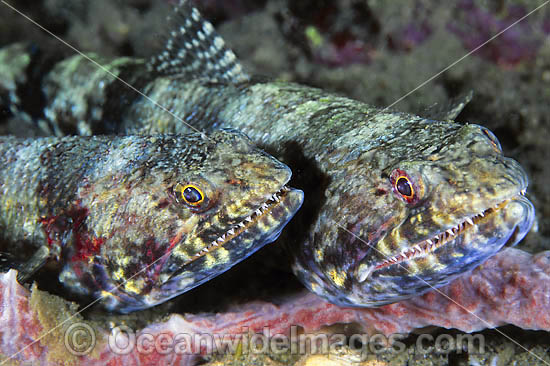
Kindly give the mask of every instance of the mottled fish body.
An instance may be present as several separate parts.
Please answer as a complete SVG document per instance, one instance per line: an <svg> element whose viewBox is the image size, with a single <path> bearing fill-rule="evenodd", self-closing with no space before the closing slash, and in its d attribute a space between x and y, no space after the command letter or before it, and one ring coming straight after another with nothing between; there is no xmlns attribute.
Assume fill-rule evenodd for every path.
<svg viewBox="0 0 550 366"><path fill-rule="evenodd" d="M230 131L218 131L206 137L198 132L180 135L75 137L24 139L0 136L0 250L23 263L22 272L36 269L47 262L60 265L60 282L75 293L97 297L110 310L125 312L146 308L165 301L195 287L228 269L278 237L282 229L299 208L303 198L302 192L285 186L291 175L288 167L258 149L242 134Z"/></svg>
<svg viewBox="0 0 550 366"><path fill-rule="evenodd" d="M528 180L525 172L517 162L504 156L496 137L486 128L472 124L459 124L451 121L461 108L455 109L439 121L378 108L314 88L291 83L256 80L245 74L235 57L210 25L185 1L176 11L179 26L171 32L164 51L148 62L129 59L103 61L112 75L99 70L79 55L56 65L44 78L40 87L45 96L42 119L55 133L179 133L188 131L188 124L207 132L222 127L235 128L247 134L255 142L286 163L296 172L296 184L306 192L306 205L286 240L295 258L294 272L310 290L337 304L357 306L376 306L413 296L446 283L483 262L507 244L516 244L530 229L534 216L533 206L524 195ZM113 77L119 76L140 90L147 98ZM164 110L150 101L157 101Z"/></svg>

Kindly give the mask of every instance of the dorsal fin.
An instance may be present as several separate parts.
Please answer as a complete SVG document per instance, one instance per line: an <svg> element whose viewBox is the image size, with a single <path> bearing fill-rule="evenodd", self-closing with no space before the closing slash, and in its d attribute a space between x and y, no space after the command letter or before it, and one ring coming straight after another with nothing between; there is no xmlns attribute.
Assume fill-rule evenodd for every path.
<svg viewBox="0 0 550 366"><path fill-rule="evenodd" d="M420 115L425 118L436 120L447 121L454 121L457 117L471 100L473 96L473 91L471 90L451 99L443 104L435 104L421 112Z"/></svg>
<svg viewBox="0 0 550 366"><path fill-rule="evenodd" d="M174 15L170 21L175 25L166 42L164 50L160 54L153 57L148 63L149 71L162 75L179 76L186 79L202 79L206 81L218 83L241 83L249 81L249 76L244 72L233 51L226 47L224 41L214 29L213 25L202 17L197 9L192 6L189 0L182 0L174 10Z"/></svg>

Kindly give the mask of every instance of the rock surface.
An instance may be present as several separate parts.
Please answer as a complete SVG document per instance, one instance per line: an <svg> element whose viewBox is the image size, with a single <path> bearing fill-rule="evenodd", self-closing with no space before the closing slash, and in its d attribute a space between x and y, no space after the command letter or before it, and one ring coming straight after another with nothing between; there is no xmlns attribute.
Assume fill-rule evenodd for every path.
<svg viewBox="0 0 550 366"><path fill-rule="evenodd" d="M378 333L387 336L397 333L405 335L415 330L429 326L458 329L467 333L508 324L531 330L550 330L550 251L534 255L511 248L500 253L472 272L439 289L409 300L373 309L341 308L325 302L311 293L304 292L282 300L279 305L263 302L248 303L222 313L186 314L174 314L162 321L155 322L138 331L110 321L111 327L84 320L79 314L75 315L75 305L43 293L34 287L29 291L16 282L16 272L12 270L0 276L0 305L2 310L0 329L0 352L6 357L21 361L39 361L47 364L57 362L84 362L88 364L129 365L154 365L160 363L194 365L201 356L213 352L241 352L245 344L250 346L253 342L247 343L236 335L260 333L269 338L280 335L292 338L302 334L312 334L321 330L327 334L332 333L330 326L337 324L354 324L361 333L371 335ZM213 340L212 344L196 342L197 337L205 337Z"/></svg>

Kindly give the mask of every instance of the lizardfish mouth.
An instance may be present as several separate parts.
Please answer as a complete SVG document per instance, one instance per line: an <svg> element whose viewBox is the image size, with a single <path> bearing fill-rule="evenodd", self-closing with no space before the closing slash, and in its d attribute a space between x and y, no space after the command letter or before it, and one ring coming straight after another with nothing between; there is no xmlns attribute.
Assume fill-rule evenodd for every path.
<svg viewBox="0 0 550 366"><path fill-rule="evenodd" d="M178 271L174 273L160 285L152 287L149 292L130 298L126 296L118 298L124 300L111 307L123 313L147 308L164 302L205 282L229 269L267 244L276 240L285 226L302 205L304 195L301 190L283 186L248 216L228 230L182 265Z"/></svg>
<svg viewBox="0 0 550 366"><path fill-rule="evenodd" d="M213 241L188 261L182 265L181 270L172 275L169 280L163 283L159 291L160 296L174 296L195 287L224 272L236 264L248 257L267 244L276 240L286 225L302 205L304 193L300 190L284 186L279 190L272 194L269 199L254 210L251 214Z"/></svg>
<svg viewBox="0 0 550 366"><path fill-rule="evenodd" d="M224 246L232 240L237 240L244 233L252 230L260 225L264 219L269 219L273 221L267 222L267 228L277 226L279 222L284 219L286 224L289 218L278 209L285 204L294 202L286 199L288 194L293 195L293 191L298 191L285 185L278 191L271 195L269 199L260 206L251 214L213 241L209 246L204 248L200 251L190 260L184 264L184 266L209 253L212 251ZM293 207L293 204L288 205ZM280 230L277 235L280 234Z"/></svg>
<svg viewBox="0 0 550 366"><path fill-rule="evenodd" d="M503 210L512 200L523 200L530 203L524 196L525 191L522 191L519 196L504 201L479 213L465 219L454 226L428 238L420 241L397 254L382 261L373 266L372 270L375 271L407 261L413 260L420 257L423 257L434 252L445 245L454 243L460 236L472 231L479 227L484 226ZM525 220L516 227L512 237L510 237L507 243L511 246L515 245L524 237L531 226L534 218L532 214L533 210L527 210L527 214Z"/></svg>
<svg viewBox="0 0 550 366"><path fill-rule="evenodd" d="M478 266L506 245L514 245L522 239L530 229L534 220L534 207L521 191L515 196L477 213L460 220L456 223L424 238L408 242L400 252L384 257L380 253L368 263L363 263L357 267L355 275L357 289L352 292L359 294L368 292L369 298L360 300L367 306L375 306L397 301L448 283L457 276ZM350 305L356 305L359 300L355 299ZM397 292L400 297L394 297Z"/></svg>

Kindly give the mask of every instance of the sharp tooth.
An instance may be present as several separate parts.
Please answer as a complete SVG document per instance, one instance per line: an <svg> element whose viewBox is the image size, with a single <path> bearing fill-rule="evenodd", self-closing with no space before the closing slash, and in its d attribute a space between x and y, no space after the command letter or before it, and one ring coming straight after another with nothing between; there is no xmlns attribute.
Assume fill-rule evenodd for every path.
<svg viewBox="0 0 550 366"><path fill-rule="evenodd" d="M484 217L484 213L482 211L479 215L479 216Z"/></svg>
<svg viewBox="0 0 550 366"><path fill-rule="evenodd" d="M365 281L369 276L375 268L374 266L369 267L365 268L366 266L362 265L364 266L359 267L358 273L357 274L358 280L360 283Z"/></svg>
<svg viewBox="0 0 550 366"><path fill-rule="evenodd" d="M217 247L219 245L215 242L216 241L212 242L212 245Z"/></svg>
<svg viewBox="0 0 550 366"><path fill-rule="evenodd" d="M221 237L219 237L217 240L217 242L221 243L225 240Z"/></svg>
<svg viewBox="0 0 550 366"><path fill-rule="evenodd" d="M447 231L445 232L451 236L455 235L454 234L452 230L451 229L447 229L449 230L445 230Z"/></svg>
<svg viewBox="0 0 550 366"><path fill-rule="evenodd" d="M233 233L235 233L233 229L229 229L231 230L228 230L227 234L231 236L235 234Z"/></svg>
<svg viewBox="0 0 550 366"><path fill-rule="evenodd" d="M427 244L429 245L433 245L433 241L431 239L427 239L429 240L426 240Z"/></svg>
<svg viewBox="0 0 550 366"><path fill-rule="evenodd" d="M245 224L242 222L241 222L238 224L241 228L245 228Z"/></svg>
<svg viewBox="0 0 550 366"><path fill-rule="evenodd" d="M265 203L263 203L261 207L263 208L261 209L267 209L268 207L269 206Z"/></svg>
<svg viewBox="0 0 550 366"><path fill-rule="evenodd" d="M422 250L418 244L413 247L419 252L422 252Z"/></svg>
<svg viewBox="0 0 550 366"><path fill-rule="evenodd" d="M473 226L474 224L473 220L471 218L467 218L466 221L467 223Z"/></svg>
<svg viewBox="0 0 550 366"><path fill-rule="evenodd" d="M260 209L258 209L255 211L256 215L260 216L262 213Z"/></svg>
<svg viewBox="0 0 550 366"><path fill-rule="evenodd" d="M249 218L248 216L245 220L249 222L250 222L254 221L251 219L253 218L249 216Z"/></svg>
<svg viewBox="0 0 550 366"><path fill-rule="evenodd" d="M274 194L273 197L273 199L277 202L281 201L280 200L277 194Z"/></svg>

